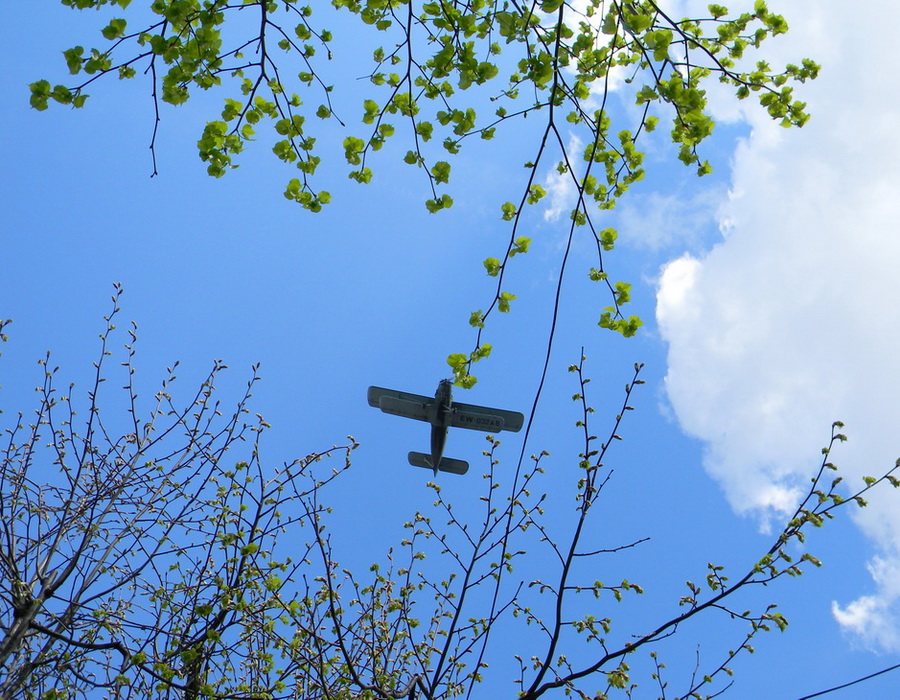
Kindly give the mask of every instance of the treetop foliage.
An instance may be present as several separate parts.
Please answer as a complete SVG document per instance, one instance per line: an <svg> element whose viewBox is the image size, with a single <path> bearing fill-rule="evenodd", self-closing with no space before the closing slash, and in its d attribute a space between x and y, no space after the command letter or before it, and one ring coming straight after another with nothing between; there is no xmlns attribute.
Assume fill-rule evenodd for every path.
<svg viewBox="0 0 900 700"><path fill-rule="evenodd" d="M750 56L767 39L787 31L786 21L760 0L740 13L713 3L702 17L676 19L653 0L548 0L525 2L514 0L332 0L330 6L284 0L151 0L146 22L129 0L62 0L70 8L89 9L108 5L120 12L99 30L103 38L96 47L75 46L62 52L74 83L67 85L40 80L31 85L31 105L43 111L52 101L80 108L86 104L89 87L105 76L147 79L158 126L160 102L183 105L195 89L224 91L222 112L207 122L196 145L210 175L218 178L237 166L240 153L254 140L266 139L276 157L296 170L285 186L284 196L315 213L331 200L331 193L319 186L316 174L323 157L343 157L351 179L364 184L372 180L374 155L388 140L402 138L408 146L402 161L420 170L427 184L426 208L433 213L452 207L452 156L526 118L539 121L542 132L522 176L519 200L498 203L499 217L511 226L506 250L484 261L487 273L498 280L492 301L469 317L477 335L474 350L448 357L459 386L474 385L471 365L491 352L480 336L492 311L509 312L516 295L502 286L510 258L528 250L529 239L518 231L523 210L546 197L539 172L551 169L568 178L573 193L569 227L587 227L596 242L596 260L586 263L591 278L607 286L610 301L600 314L598 325L632 337L642 320L621 310L630 300L630 285L608 279L603 254L615 248L616 231L593 225L597 212L608 209L646 173L641 142L665 119L679 159L702 175L712 170L700 151L714 127L704 85L715 79L731 87L738 100L753 96L782 126L802 125L810 118L792 86L817 76L818 66L808 59L778 68ZM345 25L351 16L377 45L365 74L377 98L360 97L359 123L347 127L341 154L323 153L318 138L323 120L336 120L344 126L332 99L337 90L350 90L330 68L335 38L329 23ZM614 92L639 107L638 120L612 108L608 98ZM575 134L583 150L570 153L568 134ZM150 146L155 155L156 125Z"/></svg>

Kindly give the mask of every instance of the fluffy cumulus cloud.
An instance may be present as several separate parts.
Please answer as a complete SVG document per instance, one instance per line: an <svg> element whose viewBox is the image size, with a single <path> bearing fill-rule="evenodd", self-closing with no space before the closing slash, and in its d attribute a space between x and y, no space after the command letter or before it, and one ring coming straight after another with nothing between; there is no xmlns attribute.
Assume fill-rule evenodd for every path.
<svg viewBox="0 0 900 700"><path fill-rule="evenodd" d="M871 0L864 16L838 0L786 3L792 35L767 51L784 62L811 55L825 66L818 81L802 88L814 117L802 130L783 130L754 109L722 111L720 119L746 118L753 130L734 152L731 189L718 212L723 239L710 250L684 255L665 264L659 279L657 315L660 332L669 345L666 390L681 427L706 443L705 467L719 482L735 510L769 515L789 512L815 468L832 420L843 420L850 440L832 455L850 482L886 471L900 454L900 165L900 96L890 86L893 45L877 36L870 19L875 16L885 32L900 21L900 5L890 0ZM859 516L860 525L882 552L870 565L874 592L855 601L836 601L833 612L840 625L875 647L900 650L900 514L896 492L886 489Z"/></svg>
<svg viewBox="0 0 900 700"><path fill-rule="evenodd" d="M657 191L629 193L617 207L617 226L623 234L623 243L652 251L668 249L678 245L697 246L702 241L709 223L721 206L724 190L717 187L708 187L697 191L668 194Z"/></svg>
<svg viewBox="0 0 900 700"><path fill-rule="evenodd" d="M889 559L875 557L868 567L869 571L879 590L879 594L863 596L843 607L836 602L832 604L832 611L835 617L844 628L874 647L884 649L900 649L900 629L897 624L897 617L892 605L896 600L900 599L900 561L896 557Z"/></svg>
<svg viewBox="0 0 900 700"><path fill-rule="evenodd" d="M570 172L560 172L557 168L553 168L546 175L543 184L548 196L547 202L543 215L544 220L550 222L558 221L564 214L567 218L577 202L577 191ZM585 146L576 135L570 134L566 152L578 158Z"/></svg>

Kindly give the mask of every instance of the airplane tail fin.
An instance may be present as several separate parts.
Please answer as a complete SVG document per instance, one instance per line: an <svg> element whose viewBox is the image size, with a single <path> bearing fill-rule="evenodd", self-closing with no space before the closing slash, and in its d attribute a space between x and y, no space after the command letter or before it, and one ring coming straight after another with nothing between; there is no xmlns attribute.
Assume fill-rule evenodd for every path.
<svg viewBox="0 0 900 700"><path fill-rule="evenodd" d="M468 469L468 463L464 461L446 457L442 457L438 467L439 471L457 474L461 475L466 473ZM430 455L418 452L409 452L408 457L410 465L431 469L433 469L432 459Z"/></svg>

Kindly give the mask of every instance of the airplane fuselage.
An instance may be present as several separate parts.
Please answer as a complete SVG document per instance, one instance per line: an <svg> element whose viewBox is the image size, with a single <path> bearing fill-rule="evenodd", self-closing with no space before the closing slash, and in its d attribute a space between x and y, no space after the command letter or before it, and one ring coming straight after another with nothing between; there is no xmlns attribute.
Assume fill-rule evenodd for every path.
<svg viewBox="0 0 900 700"><path fill-rule="evenodd" d="M431 426L431 454L433 468L436 476L441 461L452 417L452 384L450 380L445 379L440 381L439 385L435 394L435 403L433 407L433 414L430 418Z"/></svg>

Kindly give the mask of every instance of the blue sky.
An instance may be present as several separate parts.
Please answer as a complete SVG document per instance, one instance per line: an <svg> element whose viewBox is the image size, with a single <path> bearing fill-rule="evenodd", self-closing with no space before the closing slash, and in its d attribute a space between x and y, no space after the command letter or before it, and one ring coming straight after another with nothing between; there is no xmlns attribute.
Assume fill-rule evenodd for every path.
<svg viewBox="0 0 900 700"><path fill-rule="evenodd" d="M448 370L443 358L472 347L468 312L486 305L493 288L479 261L502 251L508 234L498 206L517 195L526 131L482 148L468 148L453 168L454 209L433 217L424 209L425 182L399 161L407 145L386 148L374 164L375 180L365 188L345 179L338 157L322 171L335 202L311 216L280 195L289 174L261 142L242 156L241 168L216 181L207 176L194 148L204 120L219 111L220 95L200 96L179 109L165 109L157 143L160 176L150 179L150 102L143 82L97 85L84 111L29 109L27 84L37 79L64 80L63 48L95 43L99 17L45 2L8 8L9 65L0 77L5 138L0 144L2 266L0 316L14 319L2 360L0 405L6 414L29 410L40 374L36 361L49 348L65 377L85 386L114 281L125 286L122 317L139 322L138 370L149 394L175 359L185 396L218 357L230 365L224 396L240 391L254 362L263 364L254 407L273 424L263 455L274 465L338 443L349 433L362 443L351 472L332 494L340 561L362 570L402 537L402 523L432 500L426 472L405 465L405 453L427 446L427 427L375 412L364 401L369 383L429 394ZM710 154L717 172L699 182L672 159L661 139L647 157L656 174L625 197L615 219L622 245L611 260L615 276L635 281L636 310L647 322L638 337L625 341L595 326L605 300L576 255L564 290L561 323L528 451L550 450L545 484L552 498L547 520L563 529L572 511L571 491L578 451L573 377L565 371L585 347L599 421L609 420L636 360L648 366L614 458L614 490L593 527L604 547L649 535L650 543L609 560L610 578L625 576L648 589L645 598L612 611L629 634L675 614L684 579L703 577L707 561L745 567L769 547L771 528L817 462L833 419L844 420L850 440L834 458L850 477L882 473L900 453L896 388L900 382L896 224L899 100L881 87L891 51L863 18L844 17L845 4L831 0L783 7L793 32L767 49L786 62L810 55L825 66L820 80L804 89L815 118L802 130L781 131L757 112L713 95L720 126ZM809 542L826 567L764 591L792 623L787 633L758 639L756 655L739 663L732 697L798 697L897 663L900 646L900 518L894 493L852 519L845 515ZM535 209L524 225L533 250L514 261L507 288L519 295L510 314L494 317L486 338L496 350L477 370L479 384L461 400L528 411L538 384L565 221ZM733 643L740 629L701 624L686 628L668 648L672 684L689 674L695 651ZM476 506L481 434L450 435L447 454L473 463L469 477L441 481L460 508ZM888 676L833 697L886 697L897 682ZM892 2L867 2L883 28L900 18ZM522 437L505 437L501 458L512 470ZM347 105L365 97L365 84L348 80ZM353 63L337 57L335 72L355 76ZM336 127L322 138L339 143L346 133ZM508 688L495 676L491 690Z"/></svg>

